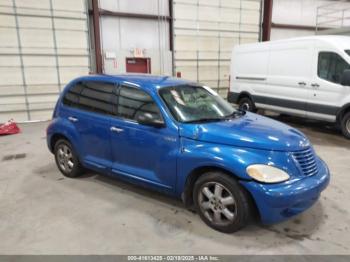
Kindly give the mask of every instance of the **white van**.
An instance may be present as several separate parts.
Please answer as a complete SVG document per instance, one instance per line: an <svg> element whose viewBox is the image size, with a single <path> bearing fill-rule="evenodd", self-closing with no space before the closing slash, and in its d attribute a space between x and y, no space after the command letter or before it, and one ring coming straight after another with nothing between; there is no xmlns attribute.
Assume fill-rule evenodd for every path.
<svg viewBox="0 0 350 262"><path fill-rule="evenodd" d="M260 108L298 116L328 121L339 124L345 137L350 138L350 37L342 36L314 36L242 45L235 47L232 53L231 68L231 81L227 101L238 104L242 110L254 111Z"/></svg>

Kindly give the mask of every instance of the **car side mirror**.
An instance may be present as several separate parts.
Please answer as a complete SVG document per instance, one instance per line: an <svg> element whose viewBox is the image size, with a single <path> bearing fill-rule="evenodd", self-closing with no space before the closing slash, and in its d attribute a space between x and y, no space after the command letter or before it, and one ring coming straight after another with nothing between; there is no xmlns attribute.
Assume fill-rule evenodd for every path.
<svg viewBox="0 0 350 262"><path fill-rule="evenodd" d="M350 86L350 71L349 69L345 69L347 70L344 70L343 75L342 73L340 84L344 86Z"/></svg>
<svg viewBox="0 0 350 262"><path fill-rule="evenodd" d="M137 118L137 122L140 124L154 127L159 128L164 127L165 125L164 121L158 118L154 118L154 115L150 113L146 112L138 114Z"/></svg>

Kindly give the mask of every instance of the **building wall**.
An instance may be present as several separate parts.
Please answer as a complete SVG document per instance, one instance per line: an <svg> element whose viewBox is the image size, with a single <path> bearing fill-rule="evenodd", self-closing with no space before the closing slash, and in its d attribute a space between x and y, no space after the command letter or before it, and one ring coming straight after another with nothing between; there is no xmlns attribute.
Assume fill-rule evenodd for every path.
<svg viewBox="0 0 350 262"><path fill-rule="evenodd" d="M101 16L101 30L103 63L104 73L125 73L125 57L132 57L134 48L144 49L144 56L151 58L152 74L170 75L179 73L183 78L204 83L218 90L221 95L226 96L229 83L230 55L234 45L241 43L258 42L260 37L261 13L261 0L218 0L214 1L204 0L173 0L174 20L174 54L170 49L169 22L163 19L152 20L106 16ZM101 9L117 12L169 16L169 0L146 0L142 1L112 0L100 0L99 4ZM116 58L107 58L106 54L111 54Z"/></svg>
<svg viewBox="0 0 350 262"><path fill-rule="evenodd" d="M326 29L317 30L317 34L340 35L345 35L350 36L350 1L333 1L333 3L326 6L319 7L318 12L317 21L318 27L324 26Z"/></svg>
<svg viewBox="0 0 350 262"><path fill-rule="evenodd" d="M317 14L317 7L327 4L335 3L335 1L308 0L307 0L273 0L272 24L271 35L271 40L275 40L295 37L311 35L315 35L316 20ZM301 27L312 27L309 29L285 29L277 28L272 25L293 25Z"/></svg>
<svg viewBox="0 0 350 262"><path fill-rule="evenodd" d="M183 78L201 82L210 86L217 90L222 96L226 97L229 84L230 59L233 45L259 41L261 28L261 0L219 0L215 1L205 0L174 0L174 15L175 19L174 26L175 51L174 56L175 72L180 73Z"/></svg>
<svg viewBox="0 0 350 262"><path fill-rule="evenodd" d="M121 17L114 15L100 15L100 26L103 63L103 72L109 74L125 73L126 67L126 57L133 57L135 49L142 50L143 56L151 59L151 74L170 75L179 72L183 78L201 82L213 87L225 97L229 84L230 53L235 44L259 41L261 25L261 0L174 0L174 27L170 28L169 0L99 0L99 8L106 11L128 13L135 13L156 16L156 19ZM95 69L95 45L93 39L93 27L87 11L92 0L0 0L0 122L4 122L11 118L20 121L49 119L60 92L68 82L78 76L87 74ZM171 38L174 38L174 53L171 49ZM172 37L169 33L174 28Z"/></svg>
<svg viewBox="0 0 350 262"><path fill-rule="evenodd" d="M131 13L160 16L158 19L130 18L121 17L106 15L101 16L100 25L103 62L103 71L107 74L126 73L126 57L134 57L134 48L141 49L144 57L150 58L151 62L151 74L172 75L172 54L170 50L169 37L169 21L165 20L163 16L169 16L169 9L168 0L100 0L99 5L100 9L116 12L127 13Z"/></svg>
<svg viewBox="0 0 350 262"><path fill-rule="evenodd" d="M75 77L89 72L89 60L87 20L85 0L0 0L0 7L0 116L0 122L4 122L11 118L20 121L49 119L59 94L66 83Z"/></svg>

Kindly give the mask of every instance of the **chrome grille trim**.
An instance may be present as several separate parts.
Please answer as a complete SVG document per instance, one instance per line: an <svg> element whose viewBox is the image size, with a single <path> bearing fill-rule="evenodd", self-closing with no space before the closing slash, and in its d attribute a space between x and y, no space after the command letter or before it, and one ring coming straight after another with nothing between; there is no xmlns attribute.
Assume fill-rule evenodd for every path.
<svg viewBox="0 0 350 262"><path fill-rule="evenodd" d="M292 155L299 168L304 175L308 176L312 176L316 174L317 174L318 170L316 160L315 154L312 148L310 147L304 150L292 152Z"/></svg>

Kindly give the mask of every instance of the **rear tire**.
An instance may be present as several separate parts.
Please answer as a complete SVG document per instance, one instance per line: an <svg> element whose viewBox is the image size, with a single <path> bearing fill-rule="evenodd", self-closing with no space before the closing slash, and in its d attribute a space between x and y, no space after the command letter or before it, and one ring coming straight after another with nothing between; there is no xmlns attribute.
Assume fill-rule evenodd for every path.
<svg viewBox="0 0 350 262"><path fill-rule="evenodd" d="M343 117L341 120L341 129L344 136L348 139L350 139L350 112L347 112Z"/></svg>
<svg viewBox="0 0 350 262"><path fill-rule="evenodd" d="M193 193L193 198L196 210L199 214L202 220L210 227L218 231L226 233L232 233L237 231L247 225L251 217L251 208L250 199L248 193L239 185L235 179L222 172L209 172L200 176L195 183Z"/></svg>
<svg viewBox="0 0 350 262"><path fill-rule="evenodd" d="M238 107L240 110L252 112L256 112L256 107L253 101L248 97L243 97L239 99L238 103Z"/></svg>
<svg viewBox="0 0 350 262"><path fill-rule="evenodd" d="M57 166L61 173L65 176L70 178L74 178L79 176L83 173L83 169L75 152L70 142L64 139L59 139L56 143L54 147L54 153Z"/></svg>

